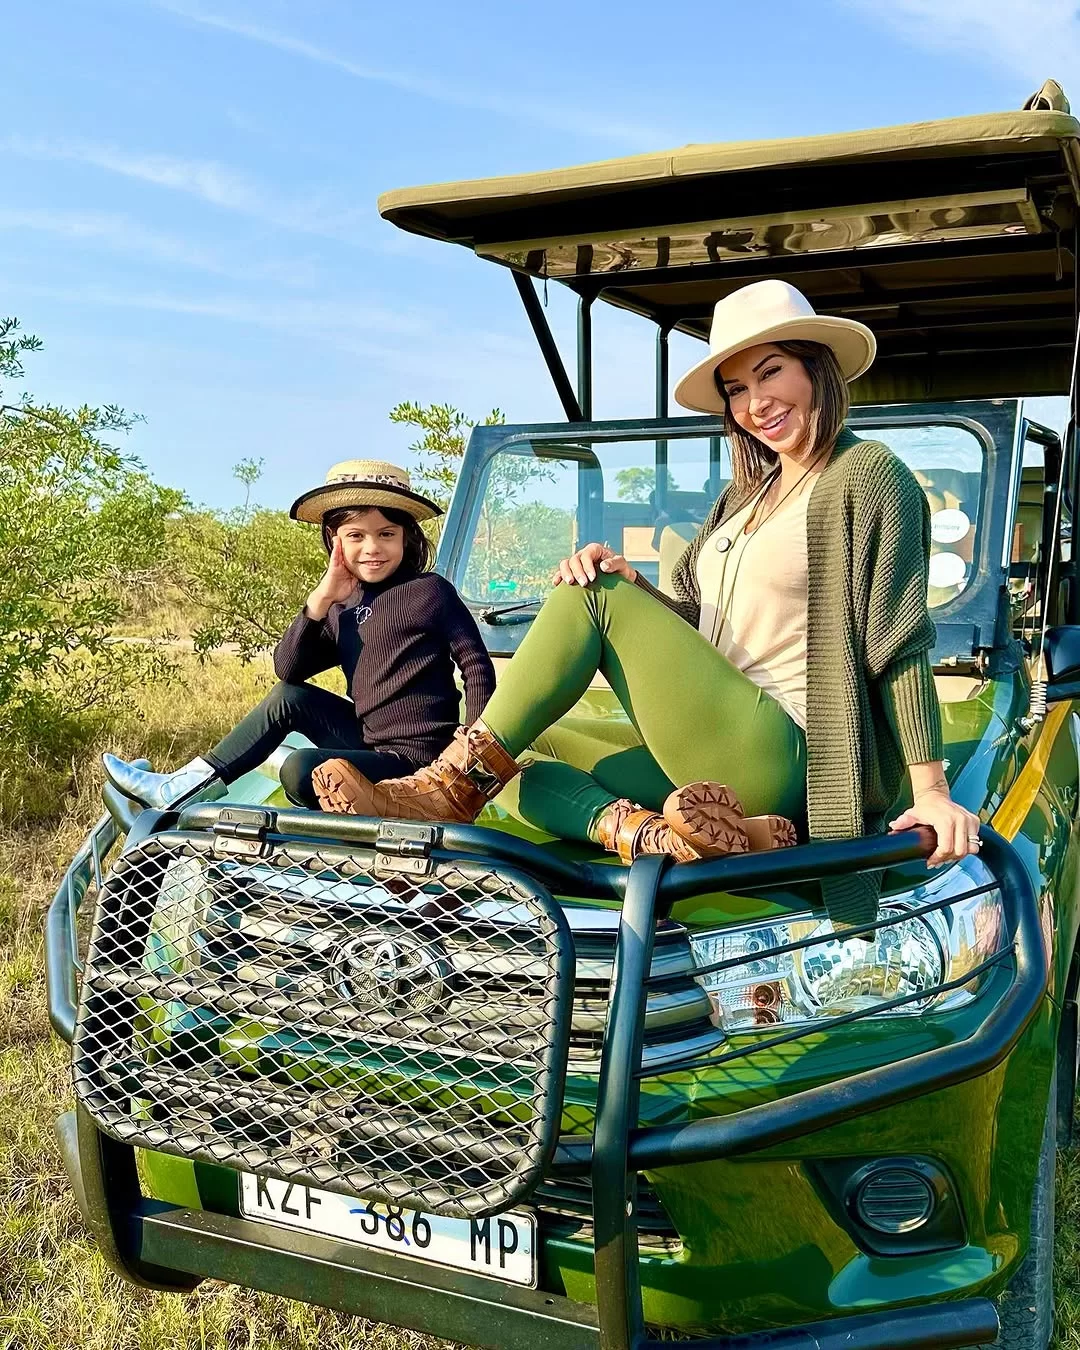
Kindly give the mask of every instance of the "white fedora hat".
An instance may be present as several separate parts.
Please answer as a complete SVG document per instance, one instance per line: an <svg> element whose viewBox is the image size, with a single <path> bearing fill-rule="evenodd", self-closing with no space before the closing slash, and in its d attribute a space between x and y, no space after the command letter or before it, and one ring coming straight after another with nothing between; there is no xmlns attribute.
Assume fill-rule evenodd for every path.
<svg viewBox="0 0 1080 1350"><path fill-rule="evenodd" d="M724 413L724 400L717 387L715 373L721 363L735 353L766 342L801 339L817 342L832 348L845 379L850 382L866 371L876 355L876 338L868 328L854 320L818 315L809 301L797 288L777 278L748 284L719 301L714 307L709 356L690 369L679 381L673 393L677 402L688 409L710 413Z"/></svg>
<svg viewBox="0 0 1080 1350"><path fill-rule="evenodd" d="M411 490L408 471L385 461L354 459L334 464L327 474L324 484L301 495L290 508L290 517L319 525L327 512L344 508L384 507L404 511L421 522L442 514L442 508L427 498Z"/></svg>

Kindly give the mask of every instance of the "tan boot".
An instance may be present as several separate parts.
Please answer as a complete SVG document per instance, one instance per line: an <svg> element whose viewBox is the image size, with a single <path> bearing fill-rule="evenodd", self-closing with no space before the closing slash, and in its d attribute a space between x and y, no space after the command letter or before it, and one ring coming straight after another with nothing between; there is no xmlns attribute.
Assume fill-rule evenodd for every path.
<svg viewBox="0 0 1080 1350"><path fill-rule="evenodd" d="M668 825L679 835L691 843L705 856L741 851L755 852L796 845L797 837L792 821L778 815L744 816L738 799L729 787L713 782L699 781L674 790L664 803L663 816ZM729 845L732 823L736 818L746 840L742 849L734 849Z"/></svg>
<svg viewBox="0 0 1080 1350"><path fill-rule="evenodd" d="M747 852L748 841L741 822L741 813L733 793L734 811L726 802L714 803L715 809L706 828L698 829L693 837L675 831L662 815L644 808L626 799L615 801L604 813L596 825L598 841L609 851L617 853L621 861L628 863L641 854L670 854L678 861L694 861L702 857Z"/></svg>
<svg viewBox="0 0 1080 1350"><path fill-rule="evenodd" d="M521 768L480 720L470 728L459 729L449 747L430 765L408 776L372 783L346 760L332 759L314 769L311 779L323 811L377 818L472 823L483 807L518 773Z"/></svg>

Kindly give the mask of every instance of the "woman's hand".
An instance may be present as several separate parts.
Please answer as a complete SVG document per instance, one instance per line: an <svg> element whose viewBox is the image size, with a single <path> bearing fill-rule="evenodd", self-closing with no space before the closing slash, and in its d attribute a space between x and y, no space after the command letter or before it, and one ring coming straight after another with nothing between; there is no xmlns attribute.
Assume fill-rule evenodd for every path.
<svg viewBox="0 0 1080 1350"><path fill-rule="evenodd" d="M632 583L636 581L637 573L622 555L617 554L605 544L593 543L585 545L572 555L560 562L559 569L552 578L553 585L564 583L585 586L596 580L598 570L606 574L621 576Z"/></svg>
<svg viewBox="0 0 1080 1350"><path fill-rule="evenodd" d="M347 568L340 539L335 538L325 572L319 583L309 596L305 605L305 611L310 618L319 620L324 619L332 603L343 603L350 598L357 586L357 579Z"/></svg>
<svg viewBox="0 0 1080 1350"><path fill-rule="evenodd" d="M978 834L980 819L952 800L947 788L930 790L917 795L911 807L890 823L890 829L895 832L921 825L927 826L934 830L938 844L927 862L928 869L945 863L958 860L969 854L977 854L979 847Z"/></svg>

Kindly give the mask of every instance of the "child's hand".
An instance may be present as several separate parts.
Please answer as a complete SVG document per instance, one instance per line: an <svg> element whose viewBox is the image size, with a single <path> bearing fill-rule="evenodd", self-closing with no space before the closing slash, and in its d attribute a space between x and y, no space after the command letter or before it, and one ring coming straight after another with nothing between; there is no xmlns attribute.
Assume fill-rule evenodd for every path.
<svg viewBox="0 0 1080 1350"><path fill-rule="evenodd" d="M357 587L357 579L349 570L346 564L340 539L335 538L324 575L308 598L305 609L310 618L323 619L333 603L345 603Z"/></svg>

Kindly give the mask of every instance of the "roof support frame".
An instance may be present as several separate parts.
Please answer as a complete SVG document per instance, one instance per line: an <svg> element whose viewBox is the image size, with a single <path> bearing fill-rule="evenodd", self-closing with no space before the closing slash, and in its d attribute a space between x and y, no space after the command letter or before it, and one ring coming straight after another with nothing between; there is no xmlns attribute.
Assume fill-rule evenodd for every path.
<svg viewBox="0 0 1080 1350"><path fill-rule="evenodd" d="M531 278L524 273L511 269L513 278L538 344L568 421L573 422L582 422L586 420L577 397L572 386Z"/></svg>
<svg viewBox="0 0 1080 1350"><path fill-rule="evenodd" d="M577 398L583 419L587 421L592 420L593 412L593 356L592 333L592 307L596 294L582 293L578 295L577 324Z"/></svg>
<svg viewBox="0 0 1080 1350"><path fill-rule="evenodd" d="M671 324L660 323L657 327L655 359L655 414L658 419L666 419L669 415L669 387L670 355L669 340ZM655 476L654 487L656 508L658 515L665 511L668 486L668 439L658 439L655 443Z"/></svg>

